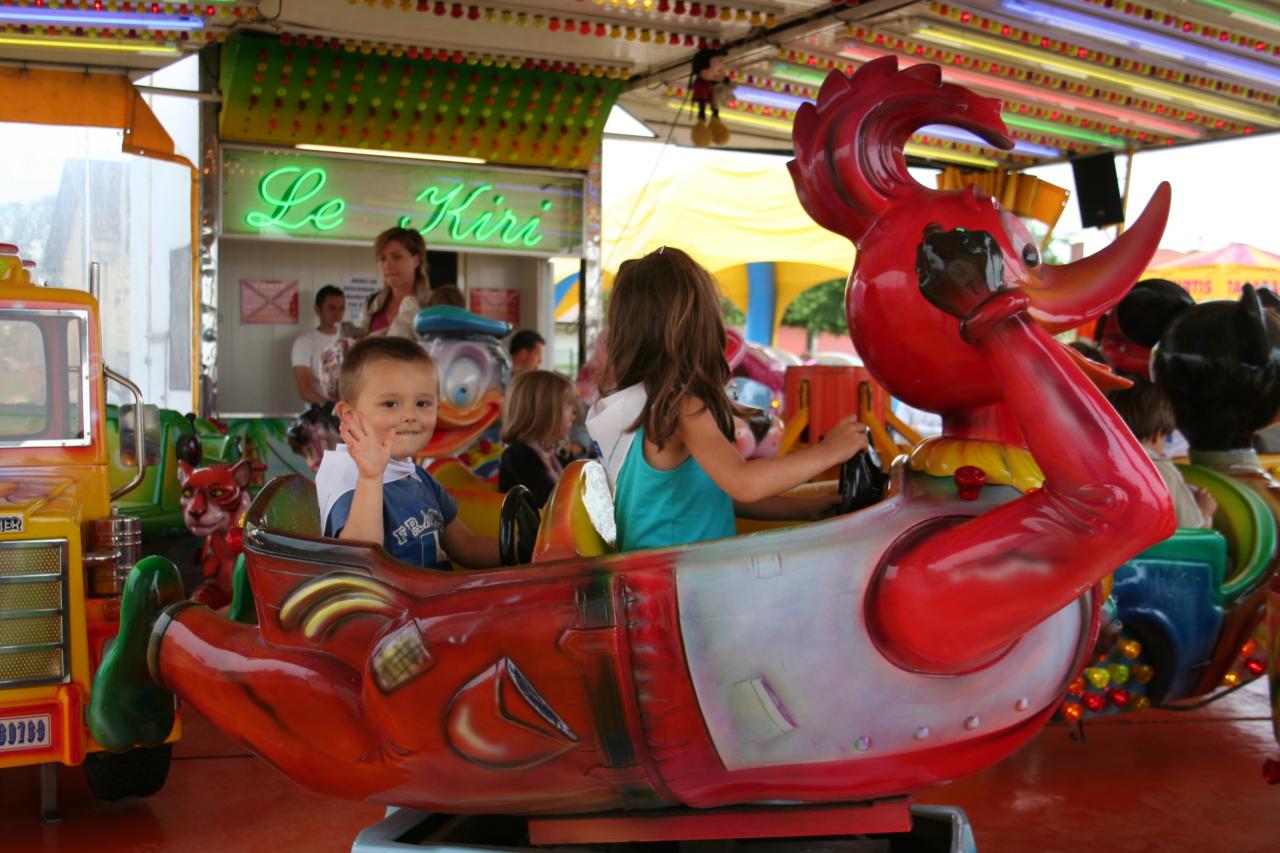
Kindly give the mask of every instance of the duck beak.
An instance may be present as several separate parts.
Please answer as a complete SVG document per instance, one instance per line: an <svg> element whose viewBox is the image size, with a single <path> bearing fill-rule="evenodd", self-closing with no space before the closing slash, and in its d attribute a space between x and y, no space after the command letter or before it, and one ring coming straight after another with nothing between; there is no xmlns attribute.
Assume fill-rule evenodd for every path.
<svg viewBox="0 0 1280 853"><path fill-rule="evenodd" d="M1171 195L1170 185L1165 181L1159 185L1140 218L1106 249L1087 258L1062 266L1049 266L1021 285L1030 300L1029 313L1048 331L1055 333L1074 328L1099 316L1119 302L1146 269L1158 246L1168 218Z"/></svg>

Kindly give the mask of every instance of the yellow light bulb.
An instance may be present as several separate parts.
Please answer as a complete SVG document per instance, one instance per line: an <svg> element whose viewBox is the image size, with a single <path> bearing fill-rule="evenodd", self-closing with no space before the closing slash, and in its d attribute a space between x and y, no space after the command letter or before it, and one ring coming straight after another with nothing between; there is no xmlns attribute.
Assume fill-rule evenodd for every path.
<svg viewBox="0 0 1280 853"><path fill-rule="evenodd" d="M1104 689L1109 683L1111 678L1110 674L1106 669L1099 667L1090 667L1085 670L1084 675L1091 685L1098 689Z"/></svg>
<svg viewBox="0 0 1280 853"><path fill-rule="evenodd" d="M1131 699L1131 705L1135 710L1142 711L1150 709L1151 705L1151 700L1145 696L1139 696Z"/></svg>

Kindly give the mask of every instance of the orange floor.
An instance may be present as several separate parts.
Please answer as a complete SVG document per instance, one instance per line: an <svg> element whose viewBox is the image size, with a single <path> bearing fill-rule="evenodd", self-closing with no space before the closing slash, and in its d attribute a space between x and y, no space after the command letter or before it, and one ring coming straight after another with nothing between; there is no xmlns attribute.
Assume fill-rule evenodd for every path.
<svg viewBox="0 0 1280 853"><path fill-rule="evenodd" d="M1280 850L1280 786L1265 786L1259 771L1264 756L1280 754L1271 734L1265 686L1259 682L1204 710L1186 713L1150 712L1089 724L1084 743L1073 739L1065 726L1050 726L1016 756L978 775L919 795L919 801L962 806L968 813L982 853L1205 851L1273 853ZM382 808L309 795L201 719L188 714L186 736L177 747L167 787L152 799L105 805L91 799L79 770L63 768L60 775L63 821L45 826L38 817L38 772L33 768L0 771L0 850L11 851L254 851L345 851L360 828L381 818Z"/></svg>

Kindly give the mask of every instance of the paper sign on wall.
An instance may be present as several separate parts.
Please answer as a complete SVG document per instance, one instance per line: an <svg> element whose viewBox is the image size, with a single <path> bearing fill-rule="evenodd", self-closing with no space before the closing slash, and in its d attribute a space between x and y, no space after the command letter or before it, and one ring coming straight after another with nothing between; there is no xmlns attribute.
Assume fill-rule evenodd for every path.
<svg viewBox="0 0 1280 853"><path fill-rule="evenodd" d="M343 280L342 289L346 298L346 321L358 326L364 323L365 304L370 295L377 292L382 286L377 276L348 276Z"/></svg>
<svg viewBox="0 0 1280 853"><path fill-rule="evenodd" d="M287 324L296 325L298 321L298 281L240 279L240 323L245 324Z"/></svg>
<svg viewBox="0 0 1280 853"><path fill-rule="evenodd" d="M520 303L520 294L518 290L505 289L470 288L470 312L486 317L506 322L514 328L519 327Z"/></svg>

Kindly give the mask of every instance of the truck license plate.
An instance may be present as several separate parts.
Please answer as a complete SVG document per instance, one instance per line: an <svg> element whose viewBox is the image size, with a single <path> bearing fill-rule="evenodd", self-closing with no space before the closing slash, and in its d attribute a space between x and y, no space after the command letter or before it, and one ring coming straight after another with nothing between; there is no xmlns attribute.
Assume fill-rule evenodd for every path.
<svg viewBox="0 0 1280 853"><path fill-rule="evenodd" d="M0 752L45 747L51 746L52 736L51 715L46 714L16 717L0 717Z"/></svg>

